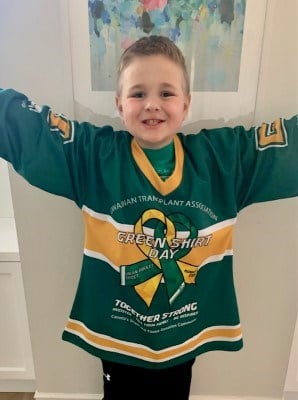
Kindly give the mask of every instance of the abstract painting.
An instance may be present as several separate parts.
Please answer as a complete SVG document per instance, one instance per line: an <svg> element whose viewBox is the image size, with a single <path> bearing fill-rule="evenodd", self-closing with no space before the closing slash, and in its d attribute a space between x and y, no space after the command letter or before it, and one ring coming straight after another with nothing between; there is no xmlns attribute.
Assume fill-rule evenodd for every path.
<svg viewBox="0 0 298 400"><path fill-rule="evenodd" d="M115 91L116 67L120 54L138 38L148 35L165 35L175 42L185 55L191 81L191 90L205 92L237 92L238 87L246 4L246 0L88 0L90 52L91 82L92 91Z"/></svg>

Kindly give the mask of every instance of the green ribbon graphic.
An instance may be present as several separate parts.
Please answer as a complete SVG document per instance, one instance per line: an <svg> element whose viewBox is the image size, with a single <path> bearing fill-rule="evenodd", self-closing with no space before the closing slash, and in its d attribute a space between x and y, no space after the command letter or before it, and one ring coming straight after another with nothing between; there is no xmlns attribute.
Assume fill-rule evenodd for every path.
<svg viewBox="0 0 298 400"><path fill-rule="evenodd" d="M166 217L162 212L156 209L151 209L145 211L135 225L135 234L144 233L144 227L146 223L153 220L157 221L154 231L154 242L156 246L152 247L145 243L138 244L138 247L147 258L146 259L130 265L120 267L121 280L121 284L125 286L133 286L149 307L162 278L164 279L170 304L172 304L183 290L185 286L185 280L177 262L191 250L191 247L177 245L173 246L172 240L176 238L177 226L181 232L182 230L187 232L187 237L182 240L187 240L197 238L198 233L196 227L183 214L177 213L173 213Z"/></svg>

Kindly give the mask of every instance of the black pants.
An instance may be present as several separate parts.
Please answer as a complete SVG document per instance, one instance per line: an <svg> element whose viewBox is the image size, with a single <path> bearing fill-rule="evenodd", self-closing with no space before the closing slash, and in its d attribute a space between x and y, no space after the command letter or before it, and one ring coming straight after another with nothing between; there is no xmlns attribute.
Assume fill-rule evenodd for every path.
<svg viewBox="0 0 298 400"><path fill-rule="evenodd" d="M192 366L195 360L194 359L187 362L171 368L156 370L124 365L102 360L104 376L104 396L103 400L163 400L167 399L176 400L188 400L190 390L192 371Z"/></svg>

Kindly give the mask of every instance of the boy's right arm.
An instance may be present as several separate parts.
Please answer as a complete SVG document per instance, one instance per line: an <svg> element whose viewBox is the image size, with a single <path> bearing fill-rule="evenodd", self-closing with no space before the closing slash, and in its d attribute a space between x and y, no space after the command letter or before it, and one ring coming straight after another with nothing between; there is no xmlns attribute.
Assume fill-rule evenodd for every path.
<svg viewBox="0 0 298 400"><path fill-rule="evenodd" d="M74 130L75 122L68 121L63 115L54 114L48 106L41 107L35 104L22 94L10 89L0 90L0 156L12 164L15 170L31 184L49 192L74 200L78 205L82 205L84 189L83 168L79 165L80 161L74 140ZM68 142L72 146L65 146Z"/></svg>

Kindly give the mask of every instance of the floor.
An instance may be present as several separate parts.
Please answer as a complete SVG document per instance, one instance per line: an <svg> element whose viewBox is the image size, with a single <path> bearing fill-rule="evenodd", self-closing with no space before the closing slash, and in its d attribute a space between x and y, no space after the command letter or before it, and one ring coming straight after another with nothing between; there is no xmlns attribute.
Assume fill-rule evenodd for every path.
<svg viewBox="0 0 298 400"><path fill-rule="evenodd" d="M0 400L34 400L34 393L17 393L13 392L7 393L0 392Z"/></svg>

